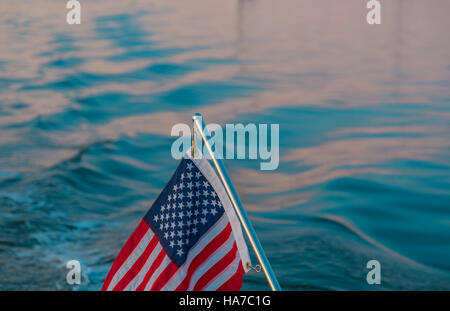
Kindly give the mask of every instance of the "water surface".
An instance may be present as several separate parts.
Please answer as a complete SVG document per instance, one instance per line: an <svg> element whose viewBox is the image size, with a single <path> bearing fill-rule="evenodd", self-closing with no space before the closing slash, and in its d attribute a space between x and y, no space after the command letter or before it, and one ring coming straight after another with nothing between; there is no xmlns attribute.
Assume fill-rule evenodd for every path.
<svg viewBox="0 0 450 311"><path fill-rule="evenodd" d="M370 26L365 23L365 1L262 0L220 1L82 1L82 25L70 26L65 23L65 1L1 1L0 8L0 290L71 290L65 281L66 261L76 259L82 263L83 283L74 289L99 290L115 256L172 174L178 163L170 157L171 127L178 122L188 123L193 112L202 112L207 123L280 123L280 167L275 171L261 172L258 161L226 160L226 165L284 289L374 290L450 289L450 41L448 37L450 4L446 1L395 0L382 3L382 25ZM366 262L376 258L382 266L382 285L371 286L366 283ZM248 273L243 289L252 290L269 289L262 274Z"/></svg>

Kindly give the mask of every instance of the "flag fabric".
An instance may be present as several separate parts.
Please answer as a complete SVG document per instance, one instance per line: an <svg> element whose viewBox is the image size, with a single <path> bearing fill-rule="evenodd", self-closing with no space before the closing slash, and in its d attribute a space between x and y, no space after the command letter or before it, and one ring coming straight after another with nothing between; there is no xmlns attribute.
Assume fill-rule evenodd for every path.
<svg viewBox="0 0 450 311"><path fill-rule="evenodd" d="M214 170L205 158L192 158L189 151L182 160L171 179L137 227L116 258L104 282L102 290L153 290L239 290L242 285L242 277L248 270L246 263L250 263L247 246L243 237L240 224L225 189Z"/></svg>

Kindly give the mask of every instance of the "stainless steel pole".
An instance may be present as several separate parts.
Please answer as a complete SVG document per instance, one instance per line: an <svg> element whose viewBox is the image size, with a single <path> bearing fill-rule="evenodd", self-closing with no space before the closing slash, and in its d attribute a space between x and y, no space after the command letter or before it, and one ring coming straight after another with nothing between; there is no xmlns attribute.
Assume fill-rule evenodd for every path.
<svg viewBox="0 0 450 311"><path fill-rule="evenodd" d="M243 206L221 159L216 158L208 141L210 134L206 127L201 114L197 113L192 116L194 124L202 138L202 139L213 162L221 180L233 205L237 215L246 234L254 251L263 270L267 280L270 286L273 291L281 291L281 288L268 260L252 225Z"/></svg>

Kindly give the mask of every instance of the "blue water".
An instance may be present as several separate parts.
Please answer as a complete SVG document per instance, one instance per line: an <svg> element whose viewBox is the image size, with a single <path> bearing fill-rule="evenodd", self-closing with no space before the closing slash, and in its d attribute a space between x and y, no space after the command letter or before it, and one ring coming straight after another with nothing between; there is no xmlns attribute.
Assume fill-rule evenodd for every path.
<svg viewBox="0 0 450 311"><path fill-rule="evenodd" d="M172 126L178 122L189 123L193 112L202 112L207 123L276 123L280 125L280 165L276 171L259 171L259 160L226 160L226 165L283 288L294 290L431 290L450 289L450 58L448 1L435 0L432 6L420 0L383 2L382 25L370 26L365 23L365 1L258 1L143 1L82 1L82 25L70 26L65 23L66 5L57 0L26 2L3 0L0 6L0 276L0 290L94 290L99 289L117 253L168 180L178 163L170 156ZM82 285L66 285L66 262L75 258L82 263ZM366 284L366 263L374 258L381 263L381 285ZM245 277L243 290L269 289L261 273L249 272Z"/></svg>

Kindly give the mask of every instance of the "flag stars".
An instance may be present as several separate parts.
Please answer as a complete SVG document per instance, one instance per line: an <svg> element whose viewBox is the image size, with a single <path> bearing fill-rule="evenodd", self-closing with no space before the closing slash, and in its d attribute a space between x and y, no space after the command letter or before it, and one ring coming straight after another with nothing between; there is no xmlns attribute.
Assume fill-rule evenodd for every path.
<svg viewBox="0 0 450 311"><path fill-rule="evenodd" d="M204 233L217 219L224 211L217 193L211 183L205 177L193 162L187 161L188 171L185 166L176 177L172 184L169 184L166 191L167 195L164 202L163 200L159 206L155 206L154 212L149 219L153 224L152 228L156 229L159 239L166 251L177 259L183 260L189 253L190 249Z"/></svg>
<svg viewBox="0 0 450 311"><path fill-rule="evenodd" d="M184 253L182 249L181 248L177 250L177 255L181 257Z"/></svg>

